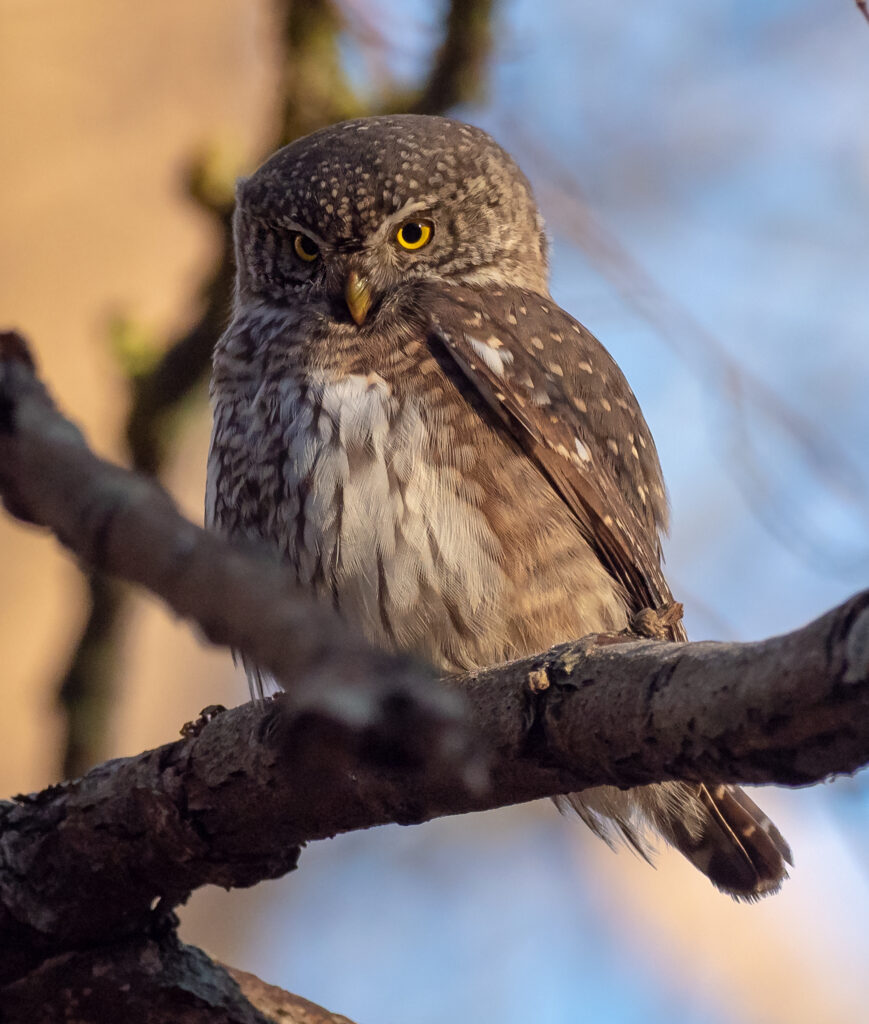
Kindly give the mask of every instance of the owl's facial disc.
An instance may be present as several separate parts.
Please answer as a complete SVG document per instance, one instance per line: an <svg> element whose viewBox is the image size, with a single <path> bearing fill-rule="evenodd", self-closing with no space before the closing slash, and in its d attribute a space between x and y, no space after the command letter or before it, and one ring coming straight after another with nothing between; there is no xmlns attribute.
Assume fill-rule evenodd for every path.
<svg viewBox="0 0 869 1024"><path fill-rule="evenodd" d="M236 232L239 295L264 296L325 315L332 314L372 331L379 317L397 308L396 300L417 280L450 280L480 286L511 284L547 294L546 246L542 222L527 180L507 153L482 130L447 119L417 115L398 115L345 122L325 128L278 151L239 187Z"/></svg>

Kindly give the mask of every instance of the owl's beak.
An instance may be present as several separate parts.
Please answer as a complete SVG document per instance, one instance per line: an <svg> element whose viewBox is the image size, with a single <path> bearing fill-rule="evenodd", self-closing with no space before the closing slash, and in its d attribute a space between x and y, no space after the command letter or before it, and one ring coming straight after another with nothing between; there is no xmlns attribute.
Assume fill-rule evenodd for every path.
<svg viewBox="0 0 869 1024"><path fill-rule="evenodd" d="M347 276L344 293L347 306L353 319L357 325L362 325L372 305L372 292L367 278L361 275L355 270L351 270Z"/></svg>

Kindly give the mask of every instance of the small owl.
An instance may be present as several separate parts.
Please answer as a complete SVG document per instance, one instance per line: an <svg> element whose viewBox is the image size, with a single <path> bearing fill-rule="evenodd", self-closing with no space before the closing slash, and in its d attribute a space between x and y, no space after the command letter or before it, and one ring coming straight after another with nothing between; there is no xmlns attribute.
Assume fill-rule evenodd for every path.
<svg viewBox="0 0 869 1024"><path fill-rule="evenodd" d="M655 446L632 391L605 348L550 298L544 226L528 182L510 156L483 130L448 119L407 115L354 120L323 129L282 149L238 187L235 229L237 276L233 318L215 350L212 389L214 424L208 467L207 523L227 535L265 540L291 568L301 584L328 600L378 646L415 653L453 674L531 654L588 633L624 629L633 613L672 601L661 567L660 533L667 527L666 499ZM791 852L777 829L738 787L671 782L632 789L598 788L568 798L582 819L608 842L620 837L645 856L649 831L664 836L724 892L753 900L780 887ZM260 695L268 682L250 665L251 690Z"/></svg>

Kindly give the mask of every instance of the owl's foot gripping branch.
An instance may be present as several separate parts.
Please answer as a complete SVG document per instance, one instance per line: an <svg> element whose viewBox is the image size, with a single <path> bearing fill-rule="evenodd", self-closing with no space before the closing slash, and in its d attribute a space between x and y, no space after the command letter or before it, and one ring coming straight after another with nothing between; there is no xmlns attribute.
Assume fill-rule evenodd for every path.
<svg viewBox="0 0 869 1024"><path fill-rule="evenodd" d="M799 631L754 644L674 643L606 634L574 640L537 656L441 683L427 666L371 649L332 613L298 592L284 570L256 550L243 550L185 521L160 486L95 457L79 432L58 412L37 376L24 339L9 332L0 337L0 495L12 516L50 529L82 562L145 586L214 641L239 650L282 683L287 696L218 713L163 748L101 765L76 781L0 805L0 1018L29 1020L27 1008L80 980L84 990L98 976L107 1016L86 1019L132 1019L129 1002L163 984L159 998L178 1012L193 987L215 1000L213 1020L263 1020L224 969L176 941L171 910L201 885L245 886L291 871L304 842L389 821L408 823L606 785L626 787L669 780L805 785L869 762L869 592L863 592Z"/></svg>

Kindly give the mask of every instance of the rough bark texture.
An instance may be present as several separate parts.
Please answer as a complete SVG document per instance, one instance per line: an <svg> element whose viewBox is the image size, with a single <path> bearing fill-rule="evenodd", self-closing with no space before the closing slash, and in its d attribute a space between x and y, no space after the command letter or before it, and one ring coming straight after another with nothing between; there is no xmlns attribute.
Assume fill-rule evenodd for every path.
<svg viewBox="0 0 869 1024"><path fill-rule="evenodd" d="M218 965L197 948L182 944L171 933L158 938L145 937L97 950L66 953L46 961L26 977L0 991L0 1019L31 1024L51 1024L68 1020L80 1024L101 1024L107 1022L130 1024L206 1024L219 1021L223 1024L353 1024L347 1017L336 1015L304 999L267 984L251 974Z"/></svg>
<svg viewBox="0 0 869 1024"><path fill-rule="evenodd" d="M474 792L437 768L370 763L352 731L318 715L286 716L284 701L249 705L214 715L189 737L135 757L108 762L72 783L0 805L0 981L19 976L47 955L143 933L200 885L245 886L292 871L303 843L387 822L416 823L441 815L481 810L607 783L630 785L675 778L711 781L804 784L855 769L869 759L869 592L864 592L800 631L756 644L669 644L604 636L583 638L542 655L460 680L490 751L489 785Z"/></svg>
<svg viewBox="0 0 869 1024"><path fill-rule="evenodd" d="M37 378L23 338L0 335L0 493L10 512L49 528L86 563L146 585L213 638L240 648L274 671L291 692L279 701L210 714L164 748L99 766L75 782L0 804L0 987L0 1020L59 1020L74 991L80 1020L263 1020L205 955L176 943L170 911L200 885L244 886L291 871L304 842L389 821L408 823L611 783L633 785L673 778L800 785L854 770L869 760L869 592L864 592L795 633L754 644L674 644L609 635L586 637L532 658L469 675L446 687L422 666L371 651L329 612L308 602L261 553L240 551L184 521L159 487L95 457L77 430L57 412Z"/></svg>

